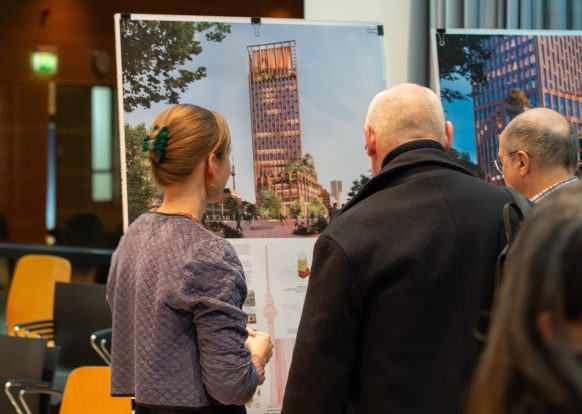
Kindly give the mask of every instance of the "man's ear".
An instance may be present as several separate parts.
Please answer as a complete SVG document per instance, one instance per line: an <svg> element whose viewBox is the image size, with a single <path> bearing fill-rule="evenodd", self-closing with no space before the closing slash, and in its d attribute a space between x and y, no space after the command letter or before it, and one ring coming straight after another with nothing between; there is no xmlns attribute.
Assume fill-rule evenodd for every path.
<svg viewBox="0 0 582 414"><path fill-rule="evenodd" d="M370 158L371 157L375 154L377 150L376 145L377 147L377 138L375 133L372 128L368 125L367 124L364 128L365 135L366 139L366 148L367 154Z"/></svg>
<svg viewBox="0 0 582 414"><path fill-rule="evenodd" d="M450 121L446 121L445 124L445 129L444 133L445 141L443 144L446 150L446 151L450 151L452 145L454 133L454 129L453 125Z"/></svg>
<svg viewBox="0 0 582 414"><path fill-rule="evenodd" d="M515 155L517 159L519 162L519 173L522 178L531 172L531 159L528 153L524 151L518 151Z"/></svg>

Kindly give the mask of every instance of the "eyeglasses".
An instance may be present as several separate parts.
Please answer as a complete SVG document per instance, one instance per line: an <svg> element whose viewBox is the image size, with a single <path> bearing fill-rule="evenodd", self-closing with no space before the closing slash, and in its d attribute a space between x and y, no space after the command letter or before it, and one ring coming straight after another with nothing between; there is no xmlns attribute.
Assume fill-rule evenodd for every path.
<svg viewBox="0 0 582 414"><path fill-rule="evenodd" d="M510 156L518 152L519 151L513 151L498 157L492 161L493 164L497 171L502 175L504 174L503 167L503 157L506 156Z"/></svg>

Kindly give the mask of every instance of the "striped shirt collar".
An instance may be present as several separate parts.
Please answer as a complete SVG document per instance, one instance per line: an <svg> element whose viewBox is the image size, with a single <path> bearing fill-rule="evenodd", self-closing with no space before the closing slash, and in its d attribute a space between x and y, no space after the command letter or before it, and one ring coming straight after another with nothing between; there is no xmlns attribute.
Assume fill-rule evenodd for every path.
<svg viewBox="0 0 582 414"><path fill-rule="evenodd" d="M572 177L562 180L550 186L537 194L529 200L534 204L538 203L541 200L546 197L551 193L559 189L579 182L579 178L576 176L572 176Z"/></svg>

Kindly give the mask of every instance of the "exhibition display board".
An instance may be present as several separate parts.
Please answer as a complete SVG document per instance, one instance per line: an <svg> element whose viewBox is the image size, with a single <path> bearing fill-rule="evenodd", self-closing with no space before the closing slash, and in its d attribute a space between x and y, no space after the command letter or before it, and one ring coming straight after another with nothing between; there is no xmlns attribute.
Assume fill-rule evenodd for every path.
<svg viewBox="0 0 582 414"><path fill-rule="evenodd" d="M249 327L269 333L275 341L274 355L266 371L266 381L247 404L249 414L280 412L296 334L309 278L314 242L335 212L369 177L370 164L364 149L363 126L369 101L385 87L382 27L376 24L322 23L294 20L122 14L115 16L124 228L140 214L160 203L160 194L150 177L148 161L142 150L142 143L156 114L174 103L191 103L219 112L228 122L232 138L231 175L221 201L208 205L203 221L211 231L229 238L240 257L247 278L248 294L244 309L249 316Z"/></svg>
<svg viewBox="0 0 582 414"><path fill-rule="evenodd" d="M455 128L454 155L461 163L494 184L503 185L503 178L495 169L492 162L498 155L499 135L514 117L530 108L541 107L550 108L564 115L572 124L579 136L582 129L582 33L571 31L525 31L448 29L432 31L433 61L437 78L435 82L440 92L447 118L453 122Z"/></svg>

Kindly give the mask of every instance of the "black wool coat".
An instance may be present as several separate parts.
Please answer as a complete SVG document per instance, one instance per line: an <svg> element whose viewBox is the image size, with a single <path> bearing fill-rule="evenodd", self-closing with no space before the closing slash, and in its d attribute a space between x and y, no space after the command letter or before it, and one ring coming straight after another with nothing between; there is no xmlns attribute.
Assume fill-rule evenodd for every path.
<svg viewBox="0 0 582 414"><path fill-rule="evenodd" d="M461 413L464 396L483 344L475 336L476 323L491 303L497 256L506 244L501 209L510 199L506 192L485 182L457 164L435 140L416 140L400 146L387 155L380 173L369 181L336 217L316 242L312 270L286 390L282 414L358 413L419 414Z"/></svg>

